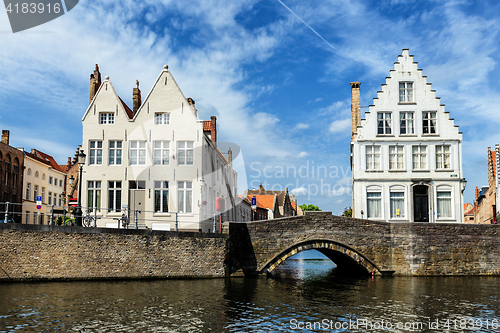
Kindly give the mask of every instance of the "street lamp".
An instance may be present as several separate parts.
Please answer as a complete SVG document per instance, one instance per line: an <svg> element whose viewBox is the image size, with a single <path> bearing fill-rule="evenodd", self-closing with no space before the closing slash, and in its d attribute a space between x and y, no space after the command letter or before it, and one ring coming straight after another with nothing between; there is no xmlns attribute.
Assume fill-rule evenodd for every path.
<svg viewBox="0 0 500 333"><path fill-rule="evenodd" d="M82 214L81 199L82 177L82 172L84 163L85 165L85 160L86 156L83 151L81 149L77 157L78 158L79 170L79 177L78 184L79 188L78 193L78 205L75 212L75 225L78 226L82 226Z"/></svg>

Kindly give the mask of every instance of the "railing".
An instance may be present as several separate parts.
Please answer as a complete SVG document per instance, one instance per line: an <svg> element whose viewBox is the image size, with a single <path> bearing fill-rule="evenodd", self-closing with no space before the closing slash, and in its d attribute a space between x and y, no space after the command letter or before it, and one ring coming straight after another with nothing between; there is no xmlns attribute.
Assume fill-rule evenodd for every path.
<svg viewBox="0 0 500 333"><path fill-rule="evenodd" d="M200 224L206 225L211 224L210 232L221 232L220 224L222 220L219 215L208 216L204 214L186 213L190 216L202 216L202 221L190 221L183 217L183 213L173 212L163 212L171 216L153 218L139 218L139 214L144 213L149 213L153 214L159 212L149 211L124 209L120 211L112 210L111 211L105 208L81 207L84 212L82 219L82 223L83 227L97 227L97 221L100 219L115 220L117 224L117 228L123 228L128 229L132 228L139 229L140 226L156 222L170 223L175 225L175 231L179 231L179 225ZM44 224L45 216L48 216L48 225L75 226L74 211L75 207L66 207L54 205L42 205L44 214L40 213L41 209L36 212L30 212L25 209L33 210L36 204L28 203L21 204L8 202L0 202L0 222L11 223L15 222L29 224ZM121 216L109 216L109 213L121 213Z"/></svg>

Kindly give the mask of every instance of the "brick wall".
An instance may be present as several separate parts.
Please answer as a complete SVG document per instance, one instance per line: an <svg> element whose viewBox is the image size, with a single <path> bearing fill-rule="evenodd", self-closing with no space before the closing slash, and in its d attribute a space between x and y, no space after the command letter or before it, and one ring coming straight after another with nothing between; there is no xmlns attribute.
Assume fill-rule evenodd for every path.
<svg viewBox="0 0 500 333"><path fill-rule="evenodd" d="M221 277L225 275L224 265L226 250L227 235L185 232L165 232L142 230L122 230L10 224L0 224L0 280L90 279L123 278L203 277Z"/></svg>

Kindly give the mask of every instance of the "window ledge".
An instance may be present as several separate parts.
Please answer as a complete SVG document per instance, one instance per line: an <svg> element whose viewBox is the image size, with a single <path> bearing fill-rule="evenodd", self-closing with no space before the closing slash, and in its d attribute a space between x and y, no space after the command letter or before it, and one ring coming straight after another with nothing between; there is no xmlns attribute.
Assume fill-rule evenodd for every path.
<svg viewBox="0 0 500 333"><path fill-rule="evenodd" d="M439 134L435 133L436 134L431 134L423 133L422 136L427 137L439 137Z"/></svg>
<svg viewBox="0 0 500 333"><path fill-rule="evenodd" d="M417 137L417 135L415 134L400 134L401 137Z"/></svg>
<svg viewBox="0 0 500 333"><path fill-rule="evenodd" d="M375 136L380 137L395 137L395 135L393 134L378 134Z"/></svg>
<svg viewBox="0 0 500 333"><path fill-rule="evenodd" d="M373 173L381 172L385 172L382 170L378 170L380 169L375 170L369 169L371 170L364 170L367 172L375 172Z"/></svg>
<svg viewBox="0 0 500 333"><path fill-rule="evenodd" d="M171 213L167 212L162 212L164 213L159 212L155 212L154 214L153 212L153 216L164 217L170 217L171 215Z"/></svg>
<svg viewBox="0 0 500 333"><path fill-rule="evenodd" d="M454 172L454 170L452 169L437 169L434 171L439 172Z"/></svg>
<svg viewBox="0 0 500 333"><path fill-rule="evenodd" d="M398 169L394 170L387 170L392 173L403 172L407 172L407 170L403 169L399 170Z"/></svg>
<svg viewBox="0 0 500 333"><path fill-rule="evenodd" d="M415 172L430 172L430 170L426 169L415 169L411 171Z"/></svg>
<svg viewBox="0 0 500 333"><path fill-rule="evenodd" d="M194 217L194 214L192 213L178 213L178 216L190 217Z"/></svg>
<svg viewBox="0 0 500 333"><path fill-rule="evenodd" d="M399 102L398 105L415 105L418 103L414 102Z"/></svg>

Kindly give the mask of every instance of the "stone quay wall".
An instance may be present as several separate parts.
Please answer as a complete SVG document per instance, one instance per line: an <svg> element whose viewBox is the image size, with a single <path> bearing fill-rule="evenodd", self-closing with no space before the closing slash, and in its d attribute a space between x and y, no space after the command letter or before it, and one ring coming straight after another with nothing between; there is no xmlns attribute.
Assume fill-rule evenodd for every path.
<svg viewBox="0 0 500 333"><path fill-rule="evenodd" d="M290 255L290 249L300 249L301 244L308 248L313 248L317 244L318 249L328 255L335 263L335 258L344 259L348 256L355 262L368 261L374 264L378 269L377 273L386 274L422 276L451 275L500 275L500 225L488 225L453 223L390 223L336 216L328 212L307 212L304 216L284 218L273 220L244 223L229 223L229 232L231 236L231 247L228 271L232 273L242 270L245 274L262 273L271 262L279 262L279 256L286 257ZM329 247L337 250L329 250L324 247L327 242L335 243Z"/></svg>
<svg viewBox="0 0 500 333"><path fill-rule="evenodd" d="M157 278L183 278L224 277L228 238L228 234L219 234L184 232L168 232L145 230L69 227L13 224L0 224L0 281L49 280L122 279Z"/></svg>

